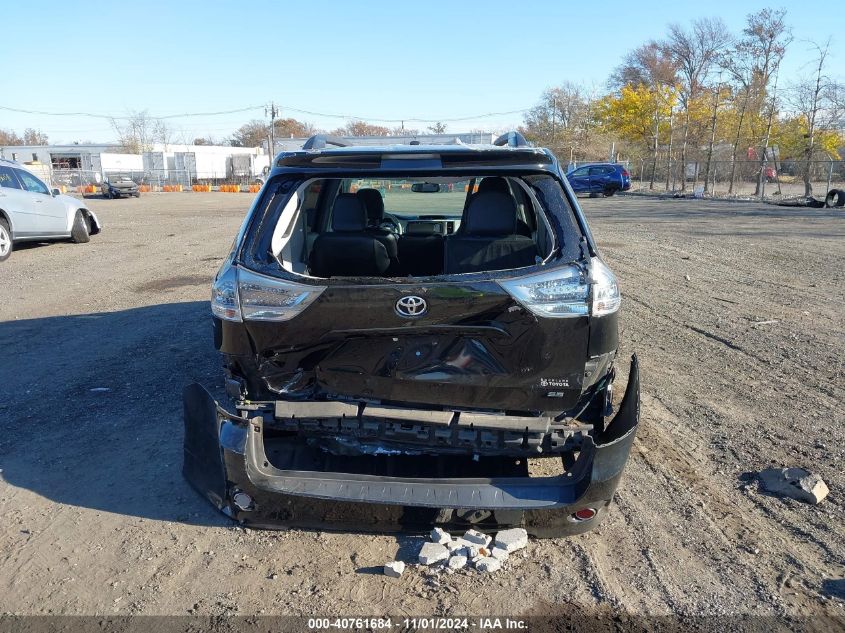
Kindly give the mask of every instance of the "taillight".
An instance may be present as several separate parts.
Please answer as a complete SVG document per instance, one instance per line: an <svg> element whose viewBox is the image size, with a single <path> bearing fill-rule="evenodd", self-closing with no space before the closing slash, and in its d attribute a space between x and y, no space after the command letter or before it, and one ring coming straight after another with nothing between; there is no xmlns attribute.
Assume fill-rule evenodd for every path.
<svg viewBox="0 0 845 633"><path fill-rule="evenodd" d="M306 308L325 290L325 286L313 286L286 281L259 274L232 266L228 266L219 273L212 287L211 307L214 315L222 319L238 322L243 321L286 321L298 315Z"/></svg>
<svg viewBox="0 0 845 633"><path fill-rule="evenodd" d="M630 176L628 171L625 169L622 170L622 175L624 178L628 178Z"/></svg>
<svg viewBox="0 0 845 633"><path fill-rule="evenodd" d="M588 299L589 295L589 284L581 270L574 266L567 266L547 272L518 278L499 280L498 283L517 301L532 312L540 316L556 318L576 317L587 315L589 311Z"/></svg>
<svg viewBox="0 0 845 633"><path fill-rule="evenodd" d="M242 322L237 289L237 269L227 261L217 275L212 286L211 299L211 312L220 319L237 322Z"/></svg>
<svg viewBox="0 0 845 633"><path fill-rule="evenodd" d="M621 300L616 278L607 266L598 257L591 260L591 278L587 280L581 269L575 266L567 266L549 271L517 278L498 280L499 285L521 304L538 316L557 318L577 317L586 315L601 316L613 313L618 310ZM590 303L591 288L592 286L592 303Z"/></svg>
<svg viewBox="0 0 845 633"><path fill-rule="evenodd" d="M609 268L598 258L592 258L592 267L591 280L593 287L592 316L600 316L610 314L618 310L621 303L621 297L615 276Z"/></svg>

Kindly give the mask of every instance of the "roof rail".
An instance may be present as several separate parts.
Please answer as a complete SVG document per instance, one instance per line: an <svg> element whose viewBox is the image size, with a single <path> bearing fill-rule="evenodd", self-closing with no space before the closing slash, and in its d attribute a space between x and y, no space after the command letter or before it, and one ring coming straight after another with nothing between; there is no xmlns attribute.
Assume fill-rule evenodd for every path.
<svg viewBox="0 0 845 633"><path fill-rule="evenodd" d="M515 131L511 131L502 135L495 140L493 144L496 146L521 147L530 147L530 144L521 133Z"/></svg>
<svg viewBox="0 0 845 633"><path fill-rule="evenodd" d="M302 148L306 150L313 149L323 149L328 145L332 145L338 147L346 147L350 146L350 143L336 136L322 134L318 134L310 137L304 144Z"/></svg>

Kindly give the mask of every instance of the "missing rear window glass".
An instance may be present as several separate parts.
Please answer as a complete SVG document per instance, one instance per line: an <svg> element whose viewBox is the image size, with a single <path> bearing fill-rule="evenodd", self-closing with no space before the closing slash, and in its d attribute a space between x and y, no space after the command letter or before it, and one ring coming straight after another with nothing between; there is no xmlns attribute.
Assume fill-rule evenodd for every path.
<svg viewBox="0 0 845 633"><path fill-rule="evenodd" d="M288 272L319 278L352 277L423 277L518 269L538 265L560 254L564 245L575 259L580 233L559 184L550 176L487 175L482 176L385 178L316 178L305 180L273 201L269 215L272 238L257 242L266 245L272 258ZM549 196L556 198L554 206L548 202Z"/></svg>

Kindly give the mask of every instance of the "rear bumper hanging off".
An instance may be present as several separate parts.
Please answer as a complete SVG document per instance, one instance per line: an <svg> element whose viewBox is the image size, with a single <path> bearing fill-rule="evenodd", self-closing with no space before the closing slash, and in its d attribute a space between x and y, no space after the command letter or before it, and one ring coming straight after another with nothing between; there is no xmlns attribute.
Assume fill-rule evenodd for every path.
<svg viewBox="0 0 845 633"><path fill-rule="evenodd" d="M297 527L328 530L389 531L425 531L436 525L454 531L472 528L489 531L520 525L539 538L577 534L593 528L599 522L611 500L629 455L639 419L639 376L637 356L633 356L625 395L617 413L599 438L586 437L574 466L562 475L547 477L457 478L450 479L394 477L332 472L281 470L273 466L265 453L263 417L249 419L231 414L217 404L203 387L195 383L185 388L183 396L185 429L183 474L190 483L224 513L246 526L274 529ZM574 512L588 508L598 511L594 518L584 521L575 518Z"/></svg>

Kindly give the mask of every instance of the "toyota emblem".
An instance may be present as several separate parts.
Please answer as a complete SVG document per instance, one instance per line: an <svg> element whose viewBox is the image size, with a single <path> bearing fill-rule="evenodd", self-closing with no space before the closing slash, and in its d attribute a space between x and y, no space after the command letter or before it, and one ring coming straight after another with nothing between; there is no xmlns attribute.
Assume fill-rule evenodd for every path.
<svg viewBox="0 0 845 633"><path fill-rule="evenodd" d="M423 316L427 311L427 303L422 297L416 296L406 296L399 299L396 304L395 309L397 314L403 317L411 318Z"/></svg>

